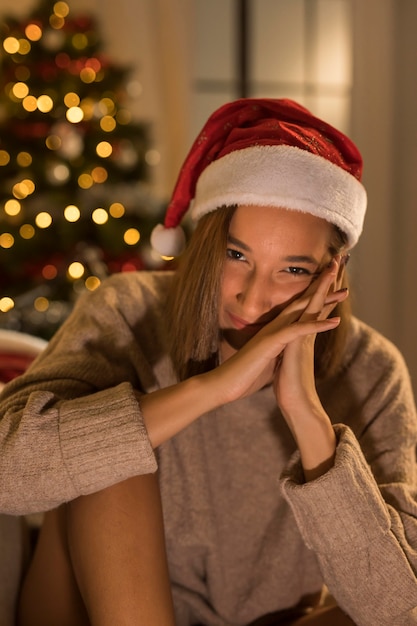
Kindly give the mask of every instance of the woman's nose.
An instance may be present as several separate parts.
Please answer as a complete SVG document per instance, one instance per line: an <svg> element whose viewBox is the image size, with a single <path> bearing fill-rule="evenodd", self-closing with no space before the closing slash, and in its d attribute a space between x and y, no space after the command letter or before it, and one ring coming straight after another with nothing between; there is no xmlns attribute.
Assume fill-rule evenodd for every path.
<svg viewBox="0 0 417 626"><path fill-rule="evenodd" d="M270 311L273 306L271 295L272 292L270 282L255 273L250 273L246 278L242 284L237 296L238 301L242 308L242 313L248 321L253 322L257 321L261 316Z"/></svg>

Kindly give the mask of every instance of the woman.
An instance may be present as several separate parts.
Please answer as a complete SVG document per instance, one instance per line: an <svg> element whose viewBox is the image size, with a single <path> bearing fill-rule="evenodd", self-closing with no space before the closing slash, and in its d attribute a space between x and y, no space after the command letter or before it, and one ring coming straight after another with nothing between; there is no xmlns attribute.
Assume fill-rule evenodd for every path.
<svg viewBox="0 0 417 626"><path fill-rule="evenodd" d="M408 375L401 357L391 344L348 313L345 264L361 233L367 197L360 181L362 159L352 141L295 103L285 100L247 99L228 104L212 114L185 161L163 226L154 234L153 243L165 254L178 253L182 237L178 225L190 206L198 222L178 272L124 274L111 277L97 291L79 301L74 312L29 371L6 387L2 397L1 503L6 513L49 510L20 596L19 625L72 625L220 626L258 624L391 626L417 623L415 462L416 416ZM328 587L336 605L323 600Z"/></svg>

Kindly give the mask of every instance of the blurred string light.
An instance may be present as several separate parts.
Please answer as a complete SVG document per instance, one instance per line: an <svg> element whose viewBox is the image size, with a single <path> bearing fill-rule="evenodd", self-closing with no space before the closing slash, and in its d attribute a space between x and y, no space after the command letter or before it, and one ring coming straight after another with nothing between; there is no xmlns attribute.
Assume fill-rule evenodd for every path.
<svg viewBox="0 0 417 626"><path fill-rule="evenodd" d="M11 310L15 305L14 300L11 298L7 296L0 298L0 311L4 313L5 313Z"/></svg>
<svg viewBox="0 0 417 626"><path fill-rule="evenodd" d="M132 113L118 102L118 94L108 89L100 99L82 95L87 89L84 85L101 82L106 75L106 64L87 49L95 43L96 35L93 30L71 34L72 26L67 20L70 11L67 3L59 1L53 5L52 12L44 27L41 20L34 18L22 27L22 33L10 32L2 43L4 52L12 56L15 66L8 76L4 91L6 97L19 111L16 118L23 123L34 113L33 137L40 138L49 152L44 162L45 180L55 186L64 185L72 176L72 165L76 164L74 181L82 191L107 182L114 162L126 169L131 168L139 161L134 142L124 131L121 138L117 138L118 127L132 123ZM0 149L0 170L12 163L12 167L26 168L25 175L13 177L8 194L0 209L2 216L10 225L0 235L0 248L5 251L17 246L18 239L30 240L59 220L72 224L85 217L99 228L106 225L112 219L117 220L126 216L126 206L120 202L111 202L108 207L88 208L70 204L55 207L53 214L40 208L41 203L29 198L42 188L36 178L36 157L26 149L18 151L14 149ZM83 289L94 290L100 285L102 275L97 266L93 268L86 255L67 265L68 260L50 258L39 271L44 281L55 281L63 269L76 294ZM96 142L95 151L101 162L84 166L83 162L88 124L92 120L109 139ZM36 314L44 313L53 316L53 303L44 294L33 299L33 308ZM126 246L136 246L142 238L139 228L124 228L121 237ZM37 43L50 55L44 67L34 68L29 54L36 49ZM61 70L70 75L65 96L53 87L55 78ZM139 81L129 81L126 91L130 97L136 97L143 91ZM147 165L156 165L160 159L159 152L152 150L141 156ZM5 296L0 299L0 312L7 312L15 306L14 298ZM137 260L132 257L119 265L121 271L137 270ZM40 92L36 71L48 84ZM24 218L24 206L32 207L29 218ZM37 123L42 117L39 113L53 116L44 122Z"/></svg>

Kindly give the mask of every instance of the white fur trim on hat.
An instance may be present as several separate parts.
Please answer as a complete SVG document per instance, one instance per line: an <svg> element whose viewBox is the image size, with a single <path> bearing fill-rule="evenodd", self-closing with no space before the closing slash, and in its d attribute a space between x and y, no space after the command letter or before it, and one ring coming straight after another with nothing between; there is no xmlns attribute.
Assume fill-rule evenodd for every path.
<svg viewBox="0 0 417 626"><path fill-rule="evenodd" d="M347 236L350 247L355 245L362 231L367 201L365 188L354 176L325 158L294 146L280 145L261 145L234 151L214 161L204 169L197 182L195 197L192 203L192 216L196 221L203 215L222 206L245 205L273 206L303 211L324 219L338 226Z"/></svg>
<svg viewBox="0 0 417 626"><path fill-rule="evenodd" d="M150 239L150 242L153 248L159 252L162 256L171 257L178 256L184 250L186 241L185 234L181 226L167 229L161 224L157 224L152 231Z"/></svg>

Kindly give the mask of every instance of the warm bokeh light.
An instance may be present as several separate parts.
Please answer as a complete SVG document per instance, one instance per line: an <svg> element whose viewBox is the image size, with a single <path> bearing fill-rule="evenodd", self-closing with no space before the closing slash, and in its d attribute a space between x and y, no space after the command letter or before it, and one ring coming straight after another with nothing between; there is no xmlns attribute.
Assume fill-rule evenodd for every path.
<svg viewBox="0 0 417 626"><path fill-rule="evenodd" d="M86 279L85 283L85 287L90 291L93 291L99 287L101 283L100 279L98 277L94 276L90 276Z"/></svg>
<svg viewBox="0 0 417 626"><path fill-rule="evenodd" d="M113 115L116 109L115 103L111 98L105 97L106 98L102 98L99 102L99 107L102 112L103 115Z"/></svg>
<svg viewBox="0 0 417 626"><path fill-rule="evenodd" d="M48 299L44 297L40 296L35 299L33 307L39 312L44 312L48 310L50 304Z"/></svg>
<svg viewBox="0 0 417 626"><path fill-rule="evenodd" d="M85 269L82 263L78 262L74 262L69 265L67 272L68 276L73 280L79 279L80 278L84 275L85 271Z"/></svg>
<svg viewBox="0 0 417 626"><path fill-rule="evenodd" d="M49 21L51 27L57 30L62 29L65 24L65 20L61 17L55 14L50 16Z"/></svg>
<svg viewBox="0 0 417 626"><path fill-rule="evenodd" d="M81 108L77 106L73 106L68 109L66 113L66 117L70 123L78 123L82 120L84 116L84 112Z"/></svg>
<svg viewBox="0 0 417 626"><path fill-rule="evenodd" d="M19 40L14 37L7 37L3 42L3 47L5 51L9 54L14 54L18 52L19 48Z"/></svg>
<svg viewBox="0 0 417 626"><path fill-rule="evenodd" d="M40 96L39 96L37 100L37 107L42 113L46 113L50 112L53 108L54 104L52 98L49 96L44 94Z"/></svg>
<svg viewBox="0 0 417 626"><path fill-rule="evenodd" d="M92 178L95 183L103 183L107 180L108 176L108 174L107 170L103 167L97 166L92 170L91 175Z"/></svg>
<svg viewBox="0 0 417 626"><path fill-rule="evenodd" d="M68 92L64 97L64 101L65 105L69 108L78 106L80 102L80 98L77 93L73 92Z"/></svg>
<svg viewBox="0 0 417 626"><path fill-rule="evenodd" d="M93 222L99 225L106 223L108 220L108 214L106 210L102 208L98 208L94 210L92 214L92 218Z"/></svg>
<svg viewBox="0 0 417 626"><path fill-rule="evenodd" d="M41 39L42 35L42 30L38 24L31 23L26 26L25 30L25 34L28 39L32 41L37 41Z"/></svg>
<svg viewBox="0 0 417 626"><path fill-rule="evenodd" d="M10 156L8 152L4 150L0 150L0 166L6 166L10 161Z"/></svg>
<svg viewBox="0 0 417 626"><path fill-rule="evenodd" d="M80 78L84 83L88 84L94 82L96 78L96 73L92 68L86 67L81 70L80 74Z"/></svg>
<svg viewBox="0 0 417 626"><path fill-rule="evenodd" d="M0 247L7 249L11 248L14 244L14 237L9 233L4 233L0 234Z"/></svg>
<svg viewBox="0 0 417 626"><path fill-rule="evenodd" d="M107 115L100 120L100 126L104 132L109 132L113 131L116 127L116 123L115 119L111 116Z"/></svg>
<svg viewBox="0 0 417 626"><path fill-rule="evenodd" d="M33 160L31 155L27 152L23 151L19 152L16 158L17 164L21 167L27 167L31 165Z"/></svg>
<svg viewBox="0 0 417 626"><path fill-rule="evenodd" d="M116 117L117 122L122 125L128 125L132 120L132 116L131 112L126 109L122 109L117 112Z"/></svg>
<svg viewBox="0 0 417 626"><path fill-rule="evenodd" d="M101 141L97 146L96 149L97 155L103 158L107 158L112 154L112 150L113 150L112 146L109 142L105 141Z"/></svg>
<svg viewBox="0 0 417 626"><path fill-rule="evenodd" d="M26 39L23 38L19 39L19 46L18 53L21 55L28 55L31 50L31 45L29 41Z"/></svg>
<svg viewBox="0 0 417 626"><path fill-rule="evenodd" d="M9 199L11 200L6 201L4 206L4 210L7 215L11 216L15 216L19 214L21 210L21 205L19 201L14 199Z"/></svg>
<svg viewBox="0 0 417 626"><path fill-rule="evenodd" d="M35 190L35 185L33 181L29 179L25 179L15 184L12 189L14 197L21 200L32 194Z"/></svg>
<svg viewBox="0 0 417 626"><path fill-rule="evenodd" d="M91 175L86 173L82 173L78 178L78 184L80 188L84 189L88 189L92 187L94 183L93 179Z"/></svg>
<svg viewBox="0 0 417 626"><path fill-rule="evenodd" d="M48 173L48 179L54 184L58 184L66 182L70 177L71 172L69 168L66 164L60 163L53 166Z"/></svg>
<svg viewBox="0 0 417 626"><path fill-rule="evenodd" d="M62 143L62 142L61 138L57 135L50 135L46 138L45 143L48 149L53 150L57 150L61 147Z"/></svg>
<svg viewBox="0 0 417 626"><path fill-rule="evenodd" d="M56 265L48 264L43 267L42 272L42 276L47 280L52 280L57 277L58 271Z"/></svg>
<svg viewBox="0 0 417 626"><path fill-rule="evenodd" d="M24 99L29 93L29 89L26 83L22 82L18 82L13 86L12 91L15 96L20 99Z"/></svg>
<svg viewBox="0 0 417 626"><path fill-rule="evenodd" d="M135 228L131 228L127 230L126 230L123 238L126 244L131 245L135 245L139 242L140 238L140 232Z"/></svg>
<svg viewBox="0 0 417 626"><path fill-rule="evenodd" d="M125 208L122 203L117 202L110 204L109 211L110 215L114 218L122 218L125 213Z"/></svg>
<svg viewBox="0 0 417 626"><path fill-rule="evenodd" d="M23 99L22 105L25 110L29 112L33 112L37 109L38 105L37 98L31 95L29 95Z"/></svg>
<svg viewBox="0 0 417 626"><path fill-rule="evenodd" d="M81 213L78 207L74 205L68 205L64 210L64 215L65 219L69 222L77 222L81 215Z"/></svg>
<svg viewBox="0 0 417 626"><path fill-rule="evenodd" d="M19 228L19 233L22 239L28 240L33 238L35 234L35 230L33 226L30 224L24 224Z"/></svg>
<svg viewBox="0 0 417 626"><path fill-rule="evenodd" d="M52 216L47 212L41 212L35 217L35 222L38 227L39 228L44 229L49 227L52 223Z"/></svg>
<svg viewBox="0 0 417 626"><path fill-rule="evenodd" d="M95 100L92 98L85 98L81 101L80 105L80 109L81 108L84 114L84 120L90 120L93 118L94 114L95 104Z"/></svg>
<svg viewBox="0 0 417 626"><path fill-rule="evenodd" d="M8 312L9 311L14 308L15 304L13 300L9 297L4 297L0 298L0 311L4 313Z"/></svg>
<svg viewBox="0 0 417 626"><path fill-rule="evenodd" d="M55 14L59 17L64 18L68 16L70 11L67 3L62 1L59 1L54 4L53 10Z"/></svg>
<svg viewBox="0 0 417 626"><path fill-rule="evenodd" d="M77 33L73 35L72 40L72 44L74 48L78 50L82 50L88 47L88 40L87 36L83 33Z"/></svg>

